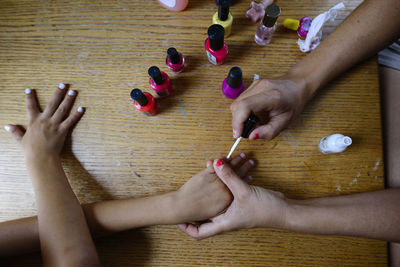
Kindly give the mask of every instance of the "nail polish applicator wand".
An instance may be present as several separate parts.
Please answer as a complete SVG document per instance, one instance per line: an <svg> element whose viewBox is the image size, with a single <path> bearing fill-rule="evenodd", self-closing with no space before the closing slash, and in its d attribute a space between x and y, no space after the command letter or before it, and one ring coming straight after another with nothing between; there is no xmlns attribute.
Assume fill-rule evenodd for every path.
<svg viewBox="0 0 400 267"><path fill-rule="evenodd" d="M227 157L229 159L243 137L244 138L248 138L250 134L254 129L256 125L259 121L259 118L253 113L251 113L247 120L246 120L244 124L244 128L242 134L236 141L232 147Z"/></svg>

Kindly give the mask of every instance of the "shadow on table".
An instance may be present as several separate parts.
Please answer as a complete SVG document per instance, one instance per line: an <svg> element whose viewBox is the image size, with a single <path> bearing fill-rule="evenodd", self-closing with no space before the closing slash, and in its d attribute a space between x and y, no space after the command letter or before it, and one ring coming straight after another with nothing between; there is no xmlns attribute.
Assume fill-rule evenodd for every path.
<svg viewBox="0 0 400 267"><path fill-rule="evenodd" d="M151 255L150 249L150 245L146 237L144 232L140 229L133 229L96 240L96 245L102 266L148 266L148 262Z"/></svg>
<svg viewBox="0 0 400 267"><path fill-rule="evenodd" d="M102 185L97 182L87 170L83 167L81 163L72 152L72 139L69 133L62 155L63 167L66 173L71 186L75 194L79 200L82 204L114 199Z"/></svg>
<svg viewBox="0 0 400 267"><path fill-rule="evenodd" d="M146 266L151 254L150 251L149 243L141 229L135 229L133 230L127 231L112 235L107 237L103 237L95 240L97 251L100 258L101 266L108 266L112 267L117 266ZM1 267L17 267L21 266L38 267L42 266L41 253L29 254L21 255L1 260Z"/></svg>

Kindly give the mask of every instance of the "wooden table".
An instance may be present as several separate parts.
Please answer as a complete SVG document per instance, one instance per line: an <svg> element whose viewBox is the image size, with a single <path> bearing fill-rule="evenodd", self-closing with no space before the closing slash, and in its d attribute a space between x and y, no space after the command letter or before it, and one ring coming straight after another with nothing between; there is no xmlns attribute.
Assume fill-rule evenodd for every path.
<svg viewBox="0 0 400 267"><path fill-rule="evenodd" d="M60 81L68 84L80 93L76 103L88 109L75 131L64 158L64 166L73 188L82 203L111 199L143 196L177 189L189 178L204 167L206 160L226 155L232 144L230 102L221 94L221 82L232 66L240 66L244 72L245 84L249 85L255 73L263 77L272 77L282 74L305 55L296 46L296 33L279 28L271 44L263 48L254 43L255 26L243 16L251 1L237 1L231 9L234 18L233 33L227 40L229 54L225 65L215 66L208 63L203 46L207 30L216 7L214 1L192 0L185 12L175 13L162 8L154 1L102 0L52 1L2 0L0 6L0 126L9 123L26 124L23 90L27 87L36 89L43 107ZM257 160L257 167L252 174L256 185L284 192L289 198L306 198L342 195L380 189L384 186L379 92L376 59L371 59L354 68L331 83L309 104L299 119L273 141L243 141L238 148ZM331 266L335 265L372 266L387 265L386 242L358 238L303 235L272 229L257 229L228 233L199 242L185 235L174 226L156 226L127 232L99 240L97 244L103 266ZM0 131L0 221L35 215L36 209L32 187L27 175L21 151L5 131ZM135 87L149 91L147 67L157 65L173 77L175 94L161 102L161 113L155 117L145 117L135 110L129 97L130 90ZM282 9L279 25L288 17L299 18L305 15L313 17L335 5L338 1L286 0L278 2ZM337 132L351 136L354 143L345 153L324 156L317 149L319 138ZM165 66L166 49L174 45L187 59L187 67L183 73L174 76ZM15 259L15 266L36 266L40 264L39 254ZM341 21L362 1L347 0L345 11L341 11L337 21Z"/></svg>

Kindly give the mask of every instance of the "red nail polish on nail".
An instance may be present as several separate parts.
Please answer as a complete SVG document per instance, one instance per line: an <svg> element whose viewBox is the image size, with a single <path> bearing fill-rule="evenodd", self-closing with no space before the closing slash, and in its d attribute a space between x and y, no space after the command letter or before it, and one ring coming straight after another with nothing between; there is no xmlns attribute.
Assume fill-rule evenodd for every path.
<svg viewBox="0 0 400 267"><path fill-rule="evenodd" d="M260 137L259 136L257 133L255 134L253 139L256 140Z"/></svg>
<svg viewBox="0 0 400 267"><path fill-rule="evenodd" d="M216 163L216 166L219 167L225 163L223 161L219 159Z"/></svg>

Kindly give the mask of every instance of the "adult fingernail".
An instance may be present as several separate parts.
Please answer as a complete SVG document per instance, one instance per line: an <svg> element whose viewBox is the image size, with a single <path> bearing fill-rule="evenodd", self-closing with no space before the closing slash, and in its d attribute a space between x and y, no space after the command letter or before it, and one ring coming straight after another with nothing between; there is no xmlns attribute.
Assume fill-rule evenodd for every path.
<svg viewBox="0 0 400 267"><path fill-rule="evenodd" d="M74 96L75 95L75 91L71 90L69 90L68 95L70 96Z"/></svg>
<svg viewBox="0 0 400 267"><path fill-rule="evenodd" d="M245 153L240 153L240 157L243 159L247 158L246 157Z"/></svg>
<svg viewBox="0 0 400 267"><path fill-rule="evenodd" d="M65 84L61 83L60 83L58 87L59 89L64 90L66 86Z"/></svg>
<svg viewBox="0 0 400 267"><path fill-rule="evenodd" d="M31 89L30 88L26 88L25 91L26 94L30 94L31 93Z"/></svg>
<svg viewBox="0 0 400 267"><path fill-rule="evenodd" d="M82 113L83 112L83 108L82 107L78 107L77 111L80 113Z"/></svg>
<svg viewBox="0 0 400 267"><path fill-rule="evenodd" d="M10 132L11 131L11 127L9 125L5 125L4 128L7 132Z"/></svg>
<svg viewBox="0 0 400 267"><path fill-rule="evenodd" d="M222 168L224 164L224 162L220 159L218 160L217 161L215 164L218 169L222 169Z"/></svg>
<svg viewBox="0 0 400 267"><path fill-rule="evenodd" d="M234 138L238 138L238 134L236 130L233 130L233 136Z"/></svg>
<svg viewBox="0 0 400 267"><path fill-rule="evenodd" d="M247 161L250 163L248 164L255 165L255 162L252 160Z"/></svg>

